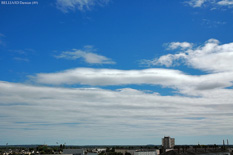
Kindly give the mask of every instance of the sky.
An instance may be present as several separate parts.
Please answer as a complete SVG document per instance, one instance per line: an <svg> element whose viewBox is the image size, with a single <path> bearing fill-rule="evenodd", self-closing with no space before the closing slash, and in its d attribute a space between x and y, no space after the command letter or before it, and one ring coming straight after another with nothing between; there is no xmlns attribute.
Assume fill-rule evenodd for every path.
<svg viewBox="0 0 233 155"><path fill-rule="evenodd" d="M1 0L0 9L0 145L33 144L42 144L57 145L55 143L71 145L144 145L148 144L161 145L161 138L166 135L175 138L177 144L222 144L223 139L233 143L233 40L233 0L99 0L39 0L5 1Z"/></svg>

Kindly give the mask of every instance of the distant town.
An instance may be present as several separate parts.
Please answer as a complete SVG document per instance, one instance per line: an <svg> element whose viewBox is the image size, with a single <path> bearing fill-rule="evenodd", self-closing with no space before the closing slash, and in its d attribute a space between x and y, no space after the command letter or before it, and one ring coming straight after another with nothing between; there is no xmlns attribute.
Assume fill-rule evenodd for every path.
<svg viewBox="0 0 233 155"><path fill-rule="evenodd" d="M221 145L212 144L214 145L200 145L202 144L194 145L175 145L175 139L168 136L165 136L161 141L161 145L145 145L137 146L133 145L125 146L98 146L93 145L89 146L76 146L56 143L58 144L56 145L8 145L8 143L4 146L0 146L0 155L41 155L39 154L48 155L54 154L69 155L233 155L233 145L229 145L228 139L223 141Z"/></svg>

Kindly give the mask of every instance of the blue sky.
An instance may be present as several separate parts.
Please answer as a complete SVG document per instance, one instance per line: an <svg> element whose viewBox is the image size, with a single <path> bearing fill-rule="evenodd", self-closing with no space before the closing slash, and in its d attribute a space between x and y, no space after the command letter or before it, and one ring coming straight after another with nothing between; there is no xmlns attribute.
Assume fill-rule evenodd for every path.
<svg viewBox="0 0 233 155"><path fill-rule="evenodd" d="M233 68L233 31L233 0L156 0L138 1L127 0L81 0L21 1L35 4L17 4L18 1L7 1L8 4L1 0L0 9L0 120L0 144L53 144L65 142L69 145L92 145L113 144L126 145L151 144L160 145L162 137L166 135L176 138L176 144L221 144L223 139L229 139L230 144L233 139L232 131L233 127L233 97Z"/></svg>

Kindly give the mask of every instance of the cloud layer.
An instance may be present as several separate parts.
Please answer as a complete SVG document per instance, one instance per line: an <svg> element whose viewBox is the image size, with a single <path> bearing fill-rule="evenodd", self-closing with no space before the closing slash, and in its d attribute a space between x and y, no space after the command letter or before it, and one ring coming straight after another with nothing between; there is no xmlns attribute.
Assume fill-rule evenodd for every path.
<svg viewBox="0 0 233 155"><path fill-rule="evenodd" d="M164 135L171 135L175 136L182 135L199 135L222 134L222 130L226 134L232 134L232 123L233 115L232 111L233 105L232 90L211 91L210 96L206 96L202 98L193 98L178 96L161 96L156 93L148 94L142 91L129 88L117 90L107 90L96 88L55 88L12 83L2 81L0 84L0 117L4 118L0 123L1 129L1 133L5 133L2 138L10 142L24 138L26 141L35 137L35 135L41 135L37 142L45 138L43 135L49 136L50 141L58 137L68 142L68 140L73 142L88 139L98 140L111 138L114 139L132 138L136 137L143 138L154 136L162 137ZM50 143L56 143L52 141Z"/></svg>
<svg viewBox="0 0 233 155"><path fill-rule="evenodd" d="M34 76L30 77L32 81L42 84L55 85L75 85L73 84L96 86L129 85L159 85L163 87L167 87L172 88L176 90L180 93L191 95L200 95L207 90L211 90L219 88L231 87L233 84L232 82L233 72L216 73L204 75L188 75L182 72L177 70L165 69L158 69L132 70L124 70L102 69L81 68L73 69L55 73L41 73Z"/></svg>

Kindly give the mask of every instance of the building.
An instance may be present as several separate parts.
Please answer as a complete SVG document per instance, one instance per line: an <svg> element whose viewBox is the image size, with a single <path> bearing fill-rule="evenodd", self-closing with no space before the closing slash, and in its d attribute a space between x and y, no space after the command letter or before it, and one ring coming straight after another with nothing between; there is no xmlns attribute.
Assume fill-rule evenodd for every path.
<svg viewBox="0 0 233 155"><path fill-rule="evenodd" d="M175 144L175 138L171 138L168 136L163 138L162 139L162 145L164 149L169 149L174 148Z"/></svg>
<svg viewBox="0 0 233 155"><path fill-rule="evenodd" d="M106 152L106 148L98 148L96 149L97 153Z"/></svg>
<svg viewBox="0 0 233 155"><path fill-rule="evenodd" d="M118 153L122 153L122 155L126 155L125 154L127 151L127 149L115 149L115 152Z"/></svg>
<svg viewBox="0 0 233 155"><path fill-rule="evenodd" d="M115 149L115 152L120 153L122 153L124 155L127 153L131 153L129 154L134 155L134 152L137 150L133 149Z"/></svg>
<svg viewBox="0 0 233 155"><path fill-rule="evenodd" d="M129 149L128 148L127 153L130 153L131 155L135 155L134 154L136 150L134 149Z"/></svg>
<svg viewBox="0 0 233 155"><path fill-rule="evenodd" d="M84 155L84 150L82 149L63 149L63 153L61 154L66 154L79 155Z"/></svg>
<svg viewBox="0 0 233 155"><path fill-rule="evenodd" d="M152 151L136 151L135 150L134 155L157 155L157 154L156 150Z"/></svg>

